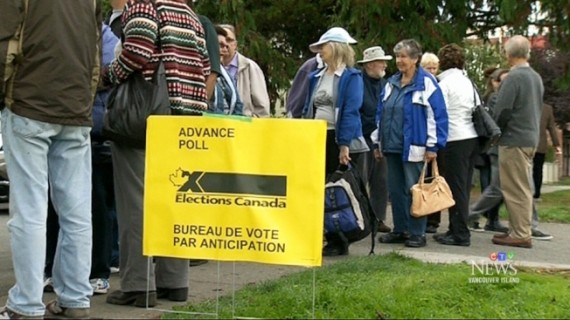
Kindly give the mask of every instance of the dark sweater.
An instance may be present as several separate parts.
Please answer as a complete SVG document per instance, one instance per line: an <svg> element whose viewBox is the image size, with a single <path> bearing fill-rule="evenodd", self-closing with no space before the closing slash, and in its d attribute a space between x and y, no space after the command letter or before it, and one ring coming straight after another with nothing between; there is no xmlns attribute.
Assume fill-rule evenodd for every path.
<svg viewBox="0 0 570 320"><path fill-rule="evenodd" d="M378 79L375 79L368 76L364 70L361 75L363 75L364 89L363 103L360 112L362 125L363 129L363 133L364 137L369 138L371 133L376 129L376 116L378 104L379 97L382 90L386 83L386 80L382 78Z"/></svg>
<svg viewBox="0 0 570 320"><path fill-rule="evenodd" d="M539 140L539 132L544 89L541 76L528 66L520 66L512 69L509 73L508 77L502 83L498 93L496 104L494 112L494 117L502 131L502 135L498 145L502 146L525 147L537 147Z"/></svg>

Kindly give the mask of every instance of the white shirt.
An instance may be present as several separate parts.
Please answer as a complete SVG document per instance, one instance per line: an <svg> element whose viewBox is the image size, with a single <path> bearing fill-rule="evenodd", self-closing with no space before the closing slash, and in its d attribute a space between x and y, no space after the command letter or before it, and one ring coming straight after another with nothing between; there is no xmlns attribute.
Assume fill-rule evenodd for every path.
<svg viewBox="0 0 570 320"><path fill-rule="evenodd" d="M447 141L456 141L469 139L478 137L474 127L472 119L472 112L476 104L480 104L480 98L476 93L474 97L474 88L470 79L466 76L465 71L456 68L452 68L444 71L437 76L446 104L448 116L448 121L449 125Z"/></svg>

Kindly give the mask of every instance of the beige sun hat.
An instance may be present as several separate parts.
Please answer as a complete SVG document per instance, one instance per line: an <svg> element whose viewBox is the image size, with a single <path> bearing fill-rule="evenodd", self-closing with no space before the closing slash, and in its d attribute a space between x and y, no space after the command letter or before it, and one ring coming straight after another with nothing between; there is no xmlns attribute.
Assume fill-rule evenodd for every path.
<svg viewBox="0 0 570 320"><path fill-rule="evenodd" d="M367 48L363 53L363 59L359 61L356 62L360 64L361 64L377 60L392 60L392 56L388 55L385 55L385 53L381 46L375 46L373 47Z"/></svg>

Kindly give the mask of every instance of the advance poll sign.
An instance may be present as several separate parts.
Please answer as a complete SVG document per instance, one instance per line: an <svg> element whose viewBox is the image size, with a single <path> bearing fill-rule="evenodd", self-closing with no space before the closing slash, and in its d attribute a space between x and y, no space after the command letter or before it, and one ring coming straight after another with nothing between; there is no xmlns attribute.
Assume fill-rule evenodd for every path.
<svg viewBox="0 0 570 320"><path fill-rule="evenodd" d="M145 181L143 251L144 255L186 258L197 258L230 261L248 261L287 265L320 266L322 262L326 127L325 121L282 119L268 119L216 116L191 117L179 116L153 116L148 119Z"/></svg>

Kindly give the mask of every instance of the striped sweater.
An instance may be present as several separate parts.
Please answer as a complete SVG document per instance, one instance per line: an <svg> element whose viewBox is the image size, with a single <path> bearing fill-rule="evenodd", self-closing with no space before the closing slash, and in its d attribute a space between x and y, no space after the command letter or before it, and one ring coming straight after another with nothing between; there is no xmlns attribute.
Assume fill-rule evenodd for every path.
<svg viewBox="0 0 570 320"><path fill-rule="evenodd" d="M187 5L185 0L128 0L123 16L123 27L124 39L121 53L108 68L104 80L113 84L118 84L126 80L130 74L136 71L142 71L147 80L151 79L160 58L165 66L171 106L173 114L200 114L208 109L205 80L210 73L210 64L205 42L205 34L197 16Z"/></svg>

